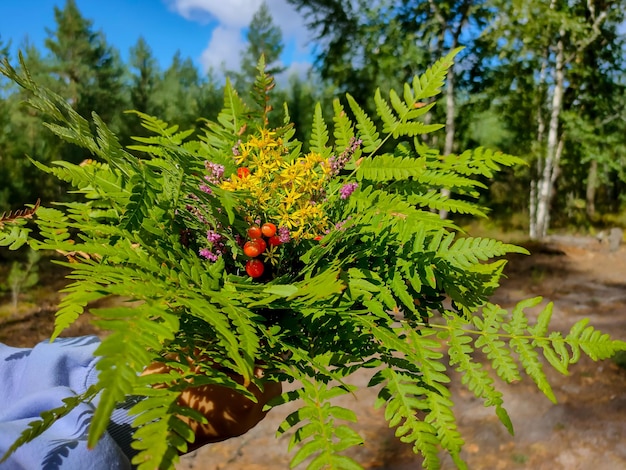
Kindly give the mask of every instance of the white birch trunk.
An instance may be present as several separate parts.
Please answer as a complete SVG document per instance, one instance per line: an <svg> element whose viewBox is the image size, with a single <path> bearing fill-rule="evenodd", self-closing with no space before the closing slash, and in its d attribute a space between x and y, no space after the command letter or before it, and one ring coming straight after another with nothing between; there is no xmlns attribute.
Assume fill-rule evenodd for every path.
<svg viewBox="0 0 626 470"><path fill-rule="evenodd" d="M538 197L537 192L539 176L543 173L544 160L542 151L545 132L545 121L542 108L543 100L543 95L540 95L541 99L537 106L537 143L538 155L536 165L536 173L532 177L530 185L529 210L529 235L531 239L538 239L537 226L537 222L536 218ZM546 48L543 58L539 78L538 89L542 92L546 79L546 73L548 65L549 48Z"/></svg>
<svg viewBox="0 0 626 470"><path fill-rule="evenodd" d="M546 155L542 173L539 177L537 188L537 207L535 215L535 222L536 238L544 238L547 234L549 226L550 213L550 204L553 194L554 184L558 170L559 151L559 122L562 109L565 83L564 74L564 49L563 38L564 32L561 31L556 46L555 81L552 99L552 103L545 154Z"/></svg>

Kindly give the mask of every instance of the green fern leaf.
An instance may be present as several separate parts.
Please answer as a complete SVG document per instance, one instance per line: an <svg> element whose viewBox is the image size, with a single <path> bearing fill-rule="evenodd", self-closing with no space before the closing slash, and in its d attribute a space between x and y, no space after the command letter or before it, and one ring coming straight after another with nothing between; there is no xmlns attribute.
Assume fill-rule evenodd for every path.
<svg viewBox="0 0 626 470"><path fill-rule="evenodd" d="M291 437L290 448L297 444L300 446L290 463L292 469L308 459L312 459L309 468L333 468L340 469L344 463L350 468L362 468L348 457L341 458L339 453L350 447L362 444L363 440L359 435L347 426L335 424L336 420L356 421L356 417L353 411L328 403L330 399L350 392L351 389L343 386L329 386L324 383L315 383L296 371L296 375L304 387L296 391L293 398L298 397L304 401L304 406L289 415L279 428L279 435L295 426L300 425Z"/></svg>
<svg viewBox="0 0 626 470"><path fill-rule="evenodd" d="M587 326L590 320L586 319L582 319L573 326L565 339L568 345L573 349L572 357L572 363L577 362L580 355L580 349L595 361L609 358L621 351L626 351L626 342L617 340L611 340L608 334L604 334L597 330L591 326Z"/></svg>
<svg viewBox="0 0 626 470"><path fill-rule="evenodd" d="M311 151L318 153L324 158L328 158L332 150L331 148L327 146L329 136L326 124L322 115L321 105L318 102L315 108L311 133L310 147Z"/></svg>
<svg viewBox="0 0 626 470"><path fill-rule="evenodd" d="M481 261L485 261L495 257L502 256L508 253L512 253L529 254L524 248L491 239L475 238L468 237L459 239L449 248L444 245L439 248L437 252L437 256L456 266L462 268L466 268Z"/></svg>
<svg viewBox="0 0 626 470"><path fill-rule="evenodd" d="M425 162L423 161L408 157L397 157L389 154L385 154L374 157L364 157L357 168L356 176L357 180L361 181L365 179L378 182L383 181L399 181L408 179L414 177L419 177L425 171Z"/></svg>
<svg viewBox="0 0 626 470"><path fill-rule="evenodd" d="M394 131L400 123L395 116L392 111L387 102L382 97L379 89L377 88L374 96L377 113L380 117L383 123L383 127L382 132L389 134L394 132ZM403 115L399 113L401 116Z"/></svg>
<svg viewBox="0 0 626 470"><path fill-rule="evenodd" d="M64 405L41 413L41 419L35 421L31 421L20 435L20 436L6 451L4 455L0 455L0 465L4 462L21 446L26 443L31 441L42 434L58 421L69 414L73 410L80 405L90 401L94 398L98 391L96 386L92 385L82 394L62 399Z"/></svg>
<svg viewBox="0 0 626 470"><path fill-rule="evenodd" d="M428 408L423 398L428 391L422 386L420 377L404 371L396 371L392 369L382 369L370 380L370 386L383 381L387 382L379 393L375 406L378 408L385 405L385 417L390 427L396 427L396 435L403 442L413 444L415 452L421 454L424 458L424 469L435 470L440 468L439 449L439 441L435 427L431 424L418 419L417 414Z"/></svg>
<svg viewBox="0 0 626 470"><path fill-rule="evenodd" d="M500 325L504 323L507 311L496 305L488 304L483 308L483 318L476 316L471 317L474 325L481 334L475 343L476 348L479 348L486 354L498 376L508 383L521 380L518 368L506 344L499 335Z"/></svg>
<svg viewBox="0 0 626 470"><path fill-rule="evenodd" d="M0 246L7 246L11 250L16 250L20 248L29 241L29 235L31 230L24 226L25 221L21 220L17 220L10 223L6 223L8 227L4 227L4 223L0 223Z"/></svg>
<svg viewBox="0 0 626 470"><path fill-rule="evenodd" d="M347 93L346 97L351 110L354 114L357 123L356 125L360 132L359 135L363 142L363 152L372 154L379 148L383 141L379 138L379 134L374 123L351 95Z"/></svg>
<svg viewBox="0 0 626 470"><path fill-rule="evenodd" d="M345 111L339 99L333 99L333 106L334 114L333 118L334 126L333 134L335 141L335 149L345 149L349 147L354 137L354 127L352 122Z"/></svg>
<svg viewBox="0 0 626 470"><path fill-rule="evenodd" d="M434 210L438 211L443 210L453 213L468 214L486 218L487 214L479 207L474 203L462 200L452 199L444 195L439 191L430 191L423 194L412 194L407 198L412 204Z"/></svg>
<svg viewBox="0 0 626 470"><path fill-rule="evenodd" d="M463 48L457 48L438 61L419 77L415 77L412 84L415 100L420 101L435 96L441 92L448 69L452 67L454 58Z"/></svg>
<svg viewBox="0 0 626 470"><path fill-rule="evenodd" d="M461 375L463 384L478 398L483 398L485 406L492 406L496 408L498 417L507 428L512 436L514 434L512 424L509 416L503 405L502 393L495 389L494 385L494 381L489 375L481 363L474 361L472 354L474 349L471 345L472 339L461 326L462 321L455 317L454 323L448 323L452 326L458 322L458 326L451 329L447 339L449 347L449 362L451 366L457 366L456 369Z"/></svg>

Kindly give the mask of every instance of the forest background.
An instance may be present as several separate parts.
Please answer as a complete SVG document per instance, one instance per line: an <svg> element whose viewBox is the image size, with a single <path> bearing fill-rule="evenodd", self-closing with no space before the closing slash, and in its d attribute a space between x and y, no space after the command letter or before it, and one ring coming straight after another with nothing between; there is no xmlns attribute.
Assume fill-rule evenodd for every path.
<svg viewBox="0 0 626 470"><path fill-rule="evenodd" d="M482 200L499 229L523 231L534 239L544 238L550 229L589 232L605 227L626 226L626 123L625 22L626 0L487 0L483 1L383 0L288 0L302 16L316 43L315 65L307 76L286 75L280 56L284 46L281 28L264 2L251 20L238 69L201 72L191 59L177 53L165 69L159 64L145 39L140 38L131 49L125 62L105 37L116 32L101 31L80 12L74 0L67 0L63 8L54 8L55 24L49 31L43 50L27 42L20 47L26 66L35 79L64 97L84 117L95 111L127 145L143 133L136 115L123 112L133 108L184 128L201 129L206 119L213 120L221 108L225 75L244 96L254 78L259 55L264 54L271 73L282 76L272 105L280 111L285 101L301 141L307 142L315 103L320 101L328 116L332 116L332 99L347 92L373 108L374 103L367 101L377 87L385 94L391 89L401 90L402 85L455 47L465 46L448 78L442 101L425 117L431 123L445 123L445 128L425 142L445 155L481 145L525 158L529 165L501 173L487 184ZM0 83L0 213L18 209L39 199L46 203L71 197L55 177L38 171L28 158L45 163L61 160L78 163L90 157L84 150L59 140L42 125L41 118L23 104L26 92L4 79ZM0 37L0 54L18 67L18 58L10 55L10 38ZM277 125L282 119L281 111L276 113Z"/></svg>

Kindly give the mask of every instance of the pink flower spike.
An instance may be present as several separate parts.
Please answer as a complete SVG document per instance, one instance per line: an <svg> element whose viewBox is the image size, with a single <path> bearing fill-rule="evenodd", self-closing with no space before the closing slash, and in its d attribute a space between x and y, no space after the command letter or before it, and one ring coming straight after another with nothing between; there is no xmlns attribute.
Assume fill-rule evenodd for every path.
<svg viewBox="0 0 626 470"><path fill-rule="evenodd" d="M356 189L358 187L358 183L354 182L352 182L344 185L340 190L340 198L344 200L348 198Z"/></svg>
<svg viewBox="0 0 626 470"><path fill-rule="evenodd" d="M289 230L288 228L284 226L280 226L278 229L278 236L281 243L286 243L290 241L290 237Z"/></svg>

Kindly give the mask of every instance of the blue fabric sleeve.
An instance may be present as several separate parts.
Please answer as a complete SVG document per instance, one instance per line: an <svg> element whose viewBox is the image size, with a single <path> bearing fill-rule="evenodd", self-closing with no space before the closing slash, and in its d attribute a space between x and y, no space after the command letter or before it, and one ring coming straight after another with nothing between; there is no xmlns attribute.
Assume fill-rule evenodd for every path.
<svg viewBox="0 0 626 470"><path fill-rule="evenodd" d="M40 413L63 405L62 399L83 393L89 386L97 381L96 358L93 353L99 344L98 338L94 336L58 339L53 342L43 342L31 349L15 348L0 344L0 457L4 454L30 422L39 418ZM83 403L55 423L39 437L19 448L7 461L0 465L0 470L57 470L93 470L132 469L129 459L113 437L107 432L93 449L87 449L87 430L94 411L94 404ZM130 439L130 427L125 423L118 422L116 427L121 441ZM127 418L123 412L117 415L121 421Z"/></svg>

